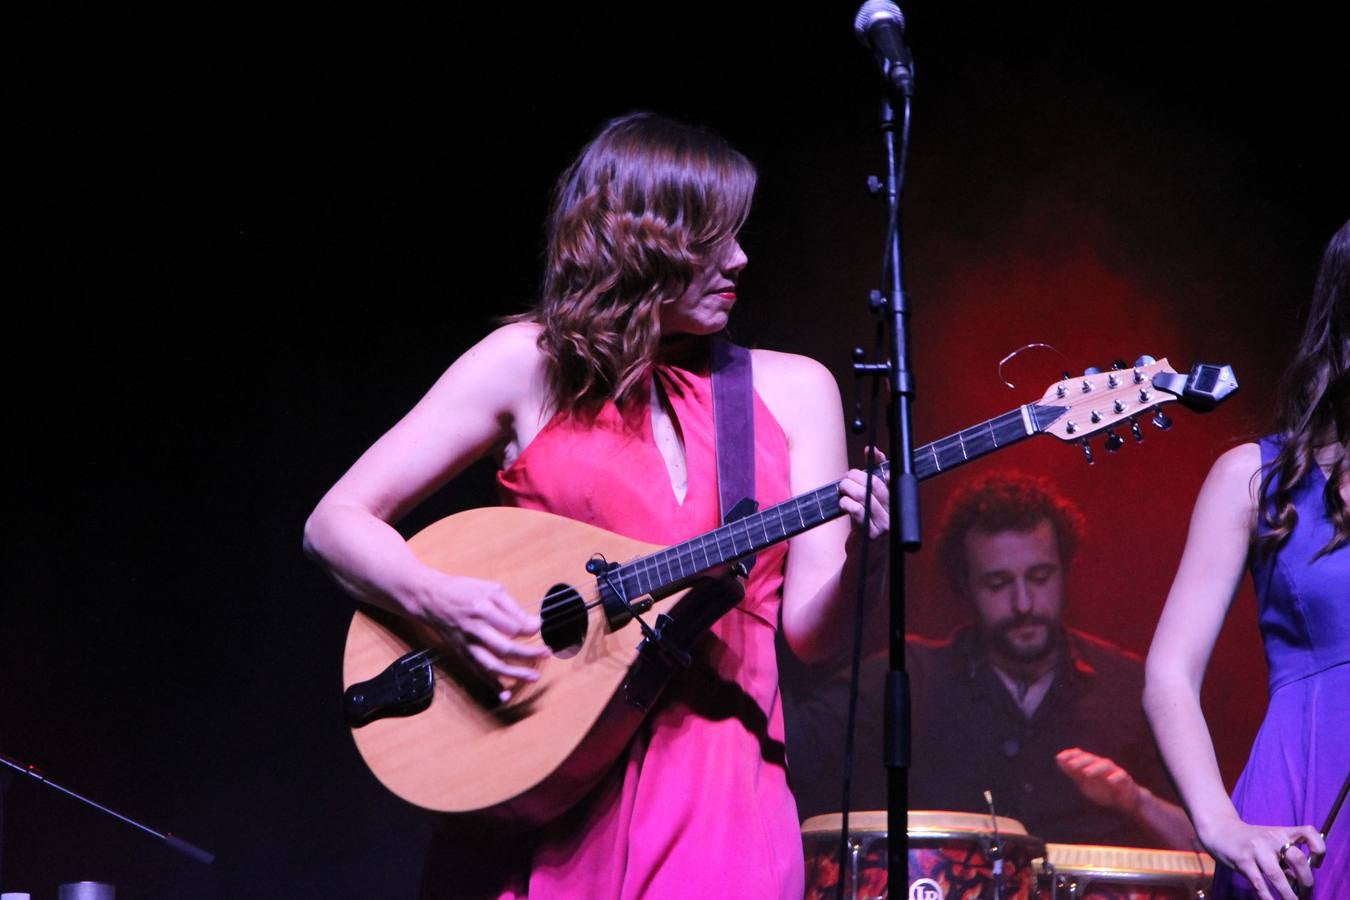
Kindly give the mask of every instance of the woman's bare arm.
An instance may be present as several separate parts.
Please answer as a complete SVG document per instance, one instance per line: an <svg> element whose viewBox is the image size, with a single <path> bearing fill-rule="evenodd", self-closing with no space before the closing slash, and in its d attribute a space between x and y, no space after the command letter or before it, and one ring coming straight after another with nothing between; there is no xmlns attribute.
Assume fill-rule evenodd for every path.
<svg viewBox="0 0 1350 900"><path fill-rule="evenodd" d="M851 641L855 591L860 573L863 538L859 526L862 519L865 475L859 469L848 470L844 420L838 388L830 371L809 358L789 354L755 351L756 388L785 431L789 446L791 491L795 496L842 478L840 504L848 516L820 526L791 539L785 574L782 619L785 638L795 654L809 664L838 664L848 649ZM885 600L886 536L889 518L887 485L878 478L873 483L871 538L868 563L869 613ZM865 652L884 643L885 627L868 628Z"/></svg>
<svg viewBox="0 0 1350 900"><path fill-rule="evenodd" d="M391 524L471 463L501 447L532 437L539 427L544 395L542 368L533 326L515 323L496 330L456 360L414 408L372 445L323 497L305 525L304 546L354 597L437 625L453 635L462 635L478 662L495 674L531 679L534 670L509 662L537 657L546 651L517 640L538 630L537 617L524 612L499 584L445 574L419 563Z"/></svg>
<svg viewBox="0 0 1350 900"><path fill-rule="evenodd" d="M1256 502L1254 487L1260 464L1259 448L1253 443L1231 449L1216 461L1197 497L1185 549L1147 657L1144 703L1160 749L1182 795L1201 839L1214 856L1246 875L1256 885L1258 894L1267 900L1274 896L1294 900L1294 895L1280 869L1279 848L1288 841L1306 840L1314 853L1323 850L1321 839L1311 826L1292 823L1278 828L1243 824L1224 788L1211 737L1200 706L1200 687L1217 637L1243 573L1255 520ZM1301 878L1311 884L1311 874L1304 855L1295 847L1286 856Z"/></svg>

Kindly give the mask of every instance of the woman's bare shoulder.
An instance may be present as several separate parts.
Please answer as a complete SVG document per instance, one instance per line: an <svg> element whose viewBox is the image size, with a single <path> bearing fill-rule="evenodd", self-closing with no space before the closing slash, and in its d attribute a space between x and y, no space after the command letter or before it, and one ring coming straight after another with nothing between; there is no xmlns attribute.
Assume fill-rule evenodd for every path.
<svg viewBox="0 0 1350 900"><path fill-rule="evenodd" d="M795 398L799 400L822 397L831 400L838 397L838 387L833 375L824 365L807 356L770 350L757 349L752 351L755 388L768 403L771 395L791 404Z"/></svg>
<svg viewBox="0 0 1350 900"><path fill-rule="evenodd" d="M811 441L818 433L838 433L842 447L843 417L839 389L832 373L816 360L801 355L767 350L753 350L754 388L787 435L790 446Z"/></svg>
<svg viewBox="0 0 1350 900"><path fill-rule="evenodd" d="M1252 442L1241 444L1229 449L1219 456L1211 468L1209 479L1233 494L1245 497L1252 503L1256 501L1261 465L1261 453L1259 444Z"/></svg>
<svg viewBox="0 0 1350 900"><path fill-rule="evenodd" d="M530 322L512 322L496 328L471 347L451 365L442 381L454 385L461 391L467 389L497 400L511 402L523 395L538 395L544 378L545 356L538 344L540 326Z"/></svg>
<svg viewBox="0 0 1350 900"><path fill-rule="evenodd" d="M533 440L550 413L547 358L539 344L541 326L535 322L521 321L502 325L487 335L452 366L446 376L462 390L468 388L477 398L471 403L482 403L482 411L499 421L505 439L503 460L507 464Z"/></svg>
<svg viewBox="0 0 1350 900"><path fill-rule="evenodd" d="M509 431L514 423L524 420L526 430L531 430L546 393L545 356L537 346L538 326L527 322L505 324L490 332L455 360L412 412L413 422L425 417L437 428L453 422L455 428L477 431Z"/></svg>
<svg viewBox="0 0 1350 900"><path fill-rule="evenodd" d="M1218 457L1213 467L1214 469L1237 474L1244 472L1248 475L1255 473L1261 466L1261 456L1259 443L1249 442L1232 447Z"/></svg>
<svg viewBox="0 0 1350 900"><path fill-rule="evenodd" d="M1254 524L1260 486L1261 455L1259 445L1252 443L1245 443L1227 450L1216 459L1200 489L1192 522L1203 521L1206 529L1231 526L1249 532Z"/></svg>
<svg viewBox="0 0 1350 900"><path fill-rule="evenodd" d="M500 362L537 365L544 358L538 344L541 328L538 323L526 321L505 323L490 332L464 355L477 354L486 355Z"/></svg>

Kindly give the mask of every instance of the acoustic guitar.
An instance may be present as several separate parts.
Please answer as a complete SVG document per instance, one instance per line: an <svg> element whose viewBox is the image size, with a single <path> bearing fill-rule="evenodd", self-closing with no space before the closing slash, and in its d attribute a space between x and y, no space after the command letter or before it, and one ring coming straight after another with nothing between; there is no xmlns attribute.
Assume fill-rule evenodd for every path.
<svg viewBox="0 0 1350 900"><path fill-rule="evenodd" d="M344 662L344 708L357 748L376 777L395 794L419 806L443 812L476 813L533 826L557 816L579 800L614 763L672 672L687 664L692 643L739 599L723 579L709 582L705 575L842 515L836 481L670 547L658 547L551 514L505 507L475 509L447 517L415 535L408 544L422 562L445 572L500 582L544 623L538 637L553 653L537 663L538 681L520 685L505 704L498 701L499 685L438 639L430 627L376 609L356 612L347 637ZM1238 388L1231 367L1198 363L1182 376L1167 364L1144 356L1136 365L1060 381L1036 401L914 450L915 474L923 480L1040 433L1080 443L1092 462L1088 437L1122 424L1142 441L1140 418L1148 415L1161 430L1171 426L1161 406L1176 401L1203 412ZM1106 449L1116 450L1125 439L1111 429Z"/></svg>

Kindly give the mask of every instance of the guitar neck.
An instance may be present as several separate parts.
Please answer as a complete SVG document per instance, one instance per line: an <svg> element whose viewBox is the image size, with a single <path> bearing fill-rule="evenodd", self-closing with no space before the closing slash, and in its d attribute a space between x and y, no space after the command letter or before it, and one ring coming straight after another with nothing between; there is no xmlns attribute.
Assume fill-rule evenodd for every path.
<svg viewBox="0 0 1350 900"><path fill-rule="evenodd" d="M915 448L913 453L915 473L920 481L956 467L1039 433L1065 413L1069 407L1044 404L1028 404L929 444Z"/></svg>
<svg viewBox="0 0 1350 900"><path fill-rule="evenodd" d="M760 511L689 540L624 564L618 573L628 597L633 598L648 594L660 595L678 587L704 572L736 561L842 515L836 482Z"/></svg>
<svg viewBox="0 0 1350 900"><path fill-rule="evenodd" d="M710 570L746 557L842 515L837 481L775 505L684 542L622 565L617 572L628 598L665 593ZM1021 407L914 450L915 472L920 481L1033 435L1064 412L1064 407L1035 404ZM876 468L883 477L890 471L889 460Z"/></svg>

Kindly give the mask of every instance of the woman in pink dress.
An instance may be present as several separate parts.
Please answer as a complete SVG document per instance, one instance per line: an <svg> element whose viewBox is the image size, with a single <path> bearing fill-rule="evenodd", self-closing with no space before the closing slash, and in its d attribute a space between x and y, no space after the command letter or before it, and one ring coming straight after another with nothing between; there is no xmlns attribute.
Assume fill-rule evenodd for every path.
<svg viewBox="0 0 1350 900"><path fill-rule="evenodd" d="M541 298L534 311L494 331L452 364L421 401L361 457L320 502L306 526L306 546L356 598L435 625L501 681L502 695L536 677L530 661L549 652L532 639L541 624L498 585L442 573L419 563L390 524L479 457L496 456L504 503L554 512L652 543L672 544L720 525L708 347L727 324L746 256L736 239L750 206L756 176L749 162L716 135L653 115L633 114L609 122L558 181L552 210ZM427 896L630 898L712 896L801 898L804 886L796 807L787 786L773 638L780 623L790 648L809 663L834 660L846 649L850 600L861 576L864 475L854 469L840 482L840 506L847 514L761 554L745 585L745 597L698 643L694 665L677 678L614 769L578 807L522 840L483 842L481 831L461 831L428 861ZM755 497L764 506L838 480L847 467L842 410L836 385L826 369L803 356L753 350ZM868 581L873 599L884 594L887 491L874 484Z"/></svg>

